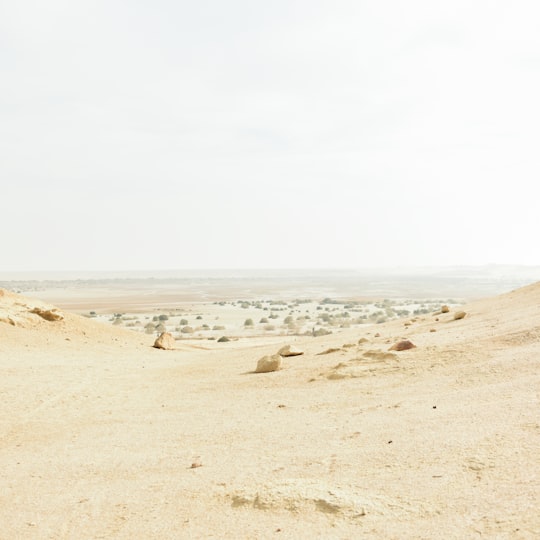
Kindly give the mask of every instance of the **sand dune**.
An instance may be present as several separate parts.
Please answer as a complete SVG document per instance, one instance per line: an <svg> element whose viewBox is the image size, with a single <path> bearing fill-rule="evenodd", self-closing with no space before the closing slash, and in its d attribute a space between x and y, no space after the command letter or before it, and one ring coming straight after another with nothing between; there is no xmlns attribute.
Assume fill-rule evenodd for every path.
<svg viewBox="0 0 540 540"><path fill-rule="evenodd" d="M33 311L55 309L41 302L0 290L0 396L2 404L0 451L0 538L468 538L540 538L540 416L540 283L461 307L467 316L455 321L453 312L418 317L316 338L274 338L231 343L206 342L204 349L182 341L174 352L152 349L153 337L105 325L67 313L58 321L49 321ZM253 374L258 359L288 344L298 346L305 354L283 359L283 369L272 373ZM411 340L417 347L400 353L388 350L401 339Z"/></svg>

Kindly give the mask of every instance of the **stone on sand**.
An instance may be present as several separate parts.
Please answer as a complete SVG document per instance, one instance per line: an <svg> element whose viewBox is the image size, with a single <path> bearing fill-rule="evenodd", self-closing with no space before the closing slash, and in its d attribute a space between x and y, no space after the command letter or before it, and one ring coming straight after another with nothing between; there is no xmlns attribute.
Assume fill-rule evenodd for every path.
<svg viewBox="0 0 540 540"><path fill-rule="evenodd" d="M167 332L163 332L155 341L154 346L156 348L166 350L171 350L175 349L176 342L174 338L171 334Z"/></svg>
<svg viewBox="0 0 540 540"><path fill-rule="evenodd" d="M282 357L278 354L273 354L275 355L270 355L262 357L258 362L256 368L255 373L264 373L276 371L280 369L282 361Z"/></svg>
<svg viewBox="0 0 540 540"><path fill-rule="evenodd" d="M402 351L414 348L417 347L409 340L402 340L392 345L389 350L394 351Z"/></svg>
<svg viewBox="0 0 540 540"><path fill-rule="evenodd" d="M280 348L280 349L277 354L283 357L289 357L293 356L302 355L305 353L301 350L293 345L287 345Z"/></svg>
<svg viewBox="0 0 540 540"><path fill-rule="evenodd" d="M459 311L454 314L454 320L457 320L462 319L466 316L466 312L462 311Z"/></svg>

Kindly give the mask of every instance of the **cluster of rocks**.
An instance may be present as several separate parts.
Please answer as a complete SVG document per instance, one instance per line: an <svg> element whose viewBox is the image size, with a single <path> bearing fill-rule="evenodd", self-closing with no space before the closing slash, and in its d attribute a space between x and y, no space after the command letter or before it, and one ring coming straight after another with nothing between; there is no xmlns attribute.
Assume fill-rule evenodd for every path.
<svg viewBox="0 0 540 540"><path fill-rule="evenodd" d="M254 373L266 373L276 371L280 369L282 364L282 358L301 355L305 352L291 345L286 345L280 349L276 354L264 356L258 362Z"/></svg>

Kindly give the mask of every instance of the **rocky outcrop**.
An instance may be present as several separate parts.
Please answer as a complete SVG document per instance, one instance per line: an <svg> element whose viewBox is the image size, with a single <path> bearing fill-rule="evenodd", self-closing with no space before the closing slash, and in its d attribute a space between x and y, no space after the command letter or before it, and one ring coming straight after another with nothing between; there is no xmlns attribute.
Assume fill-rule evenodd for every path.
<svg viewBox="0 0 540 540"><path fill-rule="evenodd" d="M51 309L46 309L35 307L29 312L38 315L42 318L46 320L51 322L60 321L64 319L64 315L60 311L55 308Z"/></svg>

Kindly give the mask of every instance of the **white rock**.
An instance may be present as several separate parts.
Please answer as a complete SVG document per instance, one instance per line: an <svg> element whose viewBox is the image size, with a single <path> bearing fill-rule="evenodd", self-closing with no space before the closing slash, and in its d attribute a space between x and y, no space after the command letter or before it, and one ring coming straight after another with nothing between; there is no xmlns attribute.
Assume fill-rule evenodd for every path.
<svg viewBox="0 0 540 540"><path fill-rule="evenodd" d="M279 350L277 354L283 357L287 357L300 355L304 354L304 352L296 347L292 345L287 345L285 346L284 346Z"/></svg>

